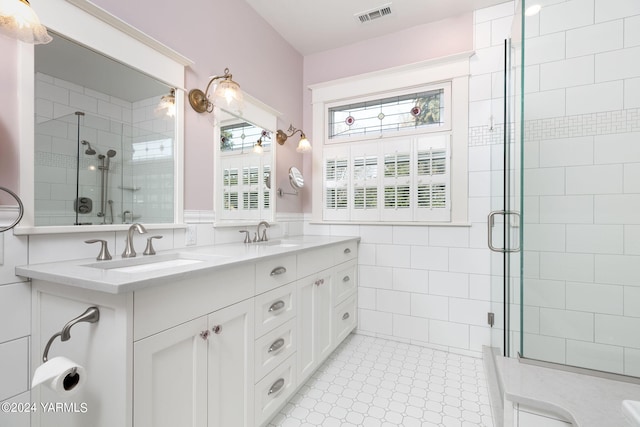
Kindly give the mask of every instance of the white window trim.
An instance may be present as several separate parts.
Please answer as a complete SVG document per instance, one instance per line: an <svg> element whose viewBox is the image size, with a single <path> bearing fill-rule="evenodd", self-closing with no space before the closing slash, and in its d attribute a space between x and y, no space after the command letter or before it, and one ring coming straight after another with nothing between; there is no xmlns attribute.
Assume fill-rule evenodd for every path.
<svg viewBox="0 0 640 427"><path fill-rule="evenodd" d="M328 136L327 116L328 106L338 103L347 103L351 100L372 96L383 97L387 94L422 87L440 82L451 81L451 220L447 222L402 222L403 225L468 225L468 125L469 119L468 104L469 59L473 51L460 54L389 69L311 85L312 101L313 141L316 141L313 152L312 189L312 223L334 223L343 222L372 224L365 221L328 221L323 219L323 197L324 193L323 166L323 150L325 144L330 144ZM383 224L392 224L392 222L379 222Z"/></svg>

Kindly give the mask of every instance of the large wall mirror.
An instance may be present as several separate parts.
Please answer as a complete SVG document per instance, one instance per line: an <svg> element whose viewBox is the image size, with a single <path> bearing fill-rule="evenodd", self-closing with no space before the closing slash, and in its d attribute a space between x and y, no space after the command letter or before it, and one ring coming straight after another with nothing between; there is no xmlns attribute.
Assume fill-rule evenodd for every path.
<svg viewBox="0 0 640 427"><path fill-rule="evenodd" d="M215 226L230 226L246 224L255 224L261 220L272 222L275 216L275 178L276 160L274 143L277 117L279 113L266 105L245 94L244 106L242 116L238 116L223 110L216 109L213 114L216 116L214 138L216 142L214 171L216 175L214 179L215 185Z"/></svg>
<svg viewBox="0 0 640 427"><path fill-rule="evenodd" d="M21 188L25 201L25 220L16 233L48 233L126 228L131 222L142 222L159 227L170 227L183 222L183 154L184 68L190 61L85 0L49 0L36 2L39 15L54 39L50 44L22 47L21 75L33 74L33 81L22 81L21 90L34 104L21 107L21 127L26 137L21 144Z"/></svg>

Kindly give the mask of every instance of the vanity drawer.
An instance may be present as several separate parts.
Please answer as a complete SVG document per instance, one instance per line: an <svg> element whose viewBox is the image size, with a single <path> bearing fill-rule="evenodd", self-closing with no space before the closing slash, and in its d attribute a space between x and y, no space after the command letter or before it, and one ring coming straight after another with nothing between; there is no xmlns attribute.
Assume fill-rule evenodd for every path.
<svg viewBox="0 0 640 427"><path fill-rule="evenodd" d="M332 282L334 286L333 297L333 302L335 306L345 300L350 295L356 292L357 286L357 260L352 260L337 267L334 278Z"/></svg>
<svg viewBox="0 0 640 427"><path fill-rule="evenodd" d="M334 343L337 345L344 340L349 333L357 326L357 312L356 295L354 294L336 308L334 312Z"/></svg>
<svg viewBox="0 0 640 427"><path fill-rule="evenodd" d="M347 242L341 243L333 247L334 255L334 261L336 265L357 258L358 254L358 240L352 240Z"/></svg>
<svg viewBox="0 0 640 427"><path fill-rule="evenodd" d="M256 263L256 294L260 294L285 284L292 282L296 279L296 255L288 255L290 256L279 257Z"/></svg>
<svg viewBox="0 0 640 427"><path fill-rule="evenodd" d="M295 293L296 289L295 282L262 294L255 297L255 336L260 337L272 329L281 325L294 317L296 313Z"/></svg>
<svg viewBox="0 0 640 427"><path fill-rule="evenodd" d="M294 354L259 382L255 387L255 426L264 426L287 401L296 387L296 377L295 354Z"/></svg>
<svg viewBox="0 0 640 427"><path fill-rule="evenodd" d="M153 286L134 292L133 303L133 318L134 340L140 339L236 303L253 297L255 293L255 273L252 265L222 269L212 274L199 275L192 278L177 280L163 285Z"/></svg>
<svg viewBox="0 0 640 427"><path fill-rule="evenodd" d="M295 329L295 318L291 320L261 337L255 341L255 378L257 382L295 352L296 348L295 343L296 330Z"/></svg>
<svg viewBox="0 0 640 427"><path fill-rule="evenodd" d="M316 249L300 253L297 258L298 278L302 278L333 267L334 263L334 255L335 247L328 247L324 248Z"/></svg>

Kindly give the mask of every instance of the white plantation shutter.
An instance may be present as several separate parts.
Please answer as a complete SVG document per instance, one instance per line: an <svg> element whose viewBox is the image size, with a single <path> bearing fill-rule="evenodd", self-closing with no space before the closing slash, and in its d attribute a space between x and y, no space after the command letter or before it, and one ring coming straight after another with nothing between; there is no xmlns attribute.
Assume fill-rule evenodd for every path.
<svg viewBox="0 0 640 427"><path fill-rule="evenodd" d="M396 139L392 140L387 140L382 142L382 166L384 171L381 185L383 193L383 200L381 208L381 220L386 221L410 221L412 216L412 165L413 161L412 156L412 143L411 139Z"/></svg>
<svg viewBox="0 0 640 427"><path fill-rule="evenodd" d="M379 163L379 147L377 143L364 143L351 147L350 156L352 167L352 179L351 210L350 219L354 220L375 221L379 220L379 210L381 193L379 190L379 174L381 170Z"/></svg>
<svg viewBox="0 0 640 427"><path fill-rule="evenodd" d="M324 149L323 172L324 176L323 178L324 186L323 205L324 219L329 220L348 220L350 216L349 191L349 178L350 174L349 167L349 146L337 145Z"/></svg>
<svg viewBox="0 0 640 427"><path fill-rule="evenodd" d="M373 142L355 142L348 145L333 145L325 147L324 156L324 184L323 219L366 222L388 221L393 222L447 222L451 220L450 179L450 134L432 136L390 139Z"/></svg>
<svg viewBox="0 0 640 427"><path fill-rule="evenodd" d="M222 153L220 163L223 173L222 189L223 193L223 201L219 215L220 219L249 219L254 220L262 218L265 211L269 209L270 201L270 192L265 183L265 179L269 172L262 163L263 157L239 153Z"/></svg>
<svg viewBox="0 0 640 427"><path fill-rule="evenodd" d="M450 187L450 135L440 135L419 138L415 143L415 149L416 167L414 171L414 176L416 180L414 211L413 218L418 221L450 221L451 216Z"/></svg>

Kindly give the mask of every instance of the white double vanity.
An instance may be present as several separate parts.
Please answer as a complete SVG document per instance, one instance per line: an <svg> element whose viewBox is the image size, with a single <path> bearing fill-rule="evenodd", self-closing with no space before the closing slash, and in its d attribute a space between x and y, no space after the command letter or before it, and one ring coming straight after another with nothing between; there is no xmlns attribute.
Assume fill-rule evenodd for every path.
<svg viewBox="0 0 640 427"><path fill-rule="evenodd" d="M168 251L156 255L106 261L90 259L18 267L15 273L32 279L32 372L41 364L45 344L66 323L94 305L101 312L99 321L74 325L69 341L54 340L49 351L49 357L64 356L82 365L86 372L86 384L76 393L67 397L56 394L48 387L38 386L32 390L32 402L58 402L62 400L86 405L86 412L32 413L32 426L78 426L109 427L116 426L155 427L172 426L247 427L264 426L356 326L357 259L359 238L303 236L285 240L246 244L229 244Z"/></svg>

